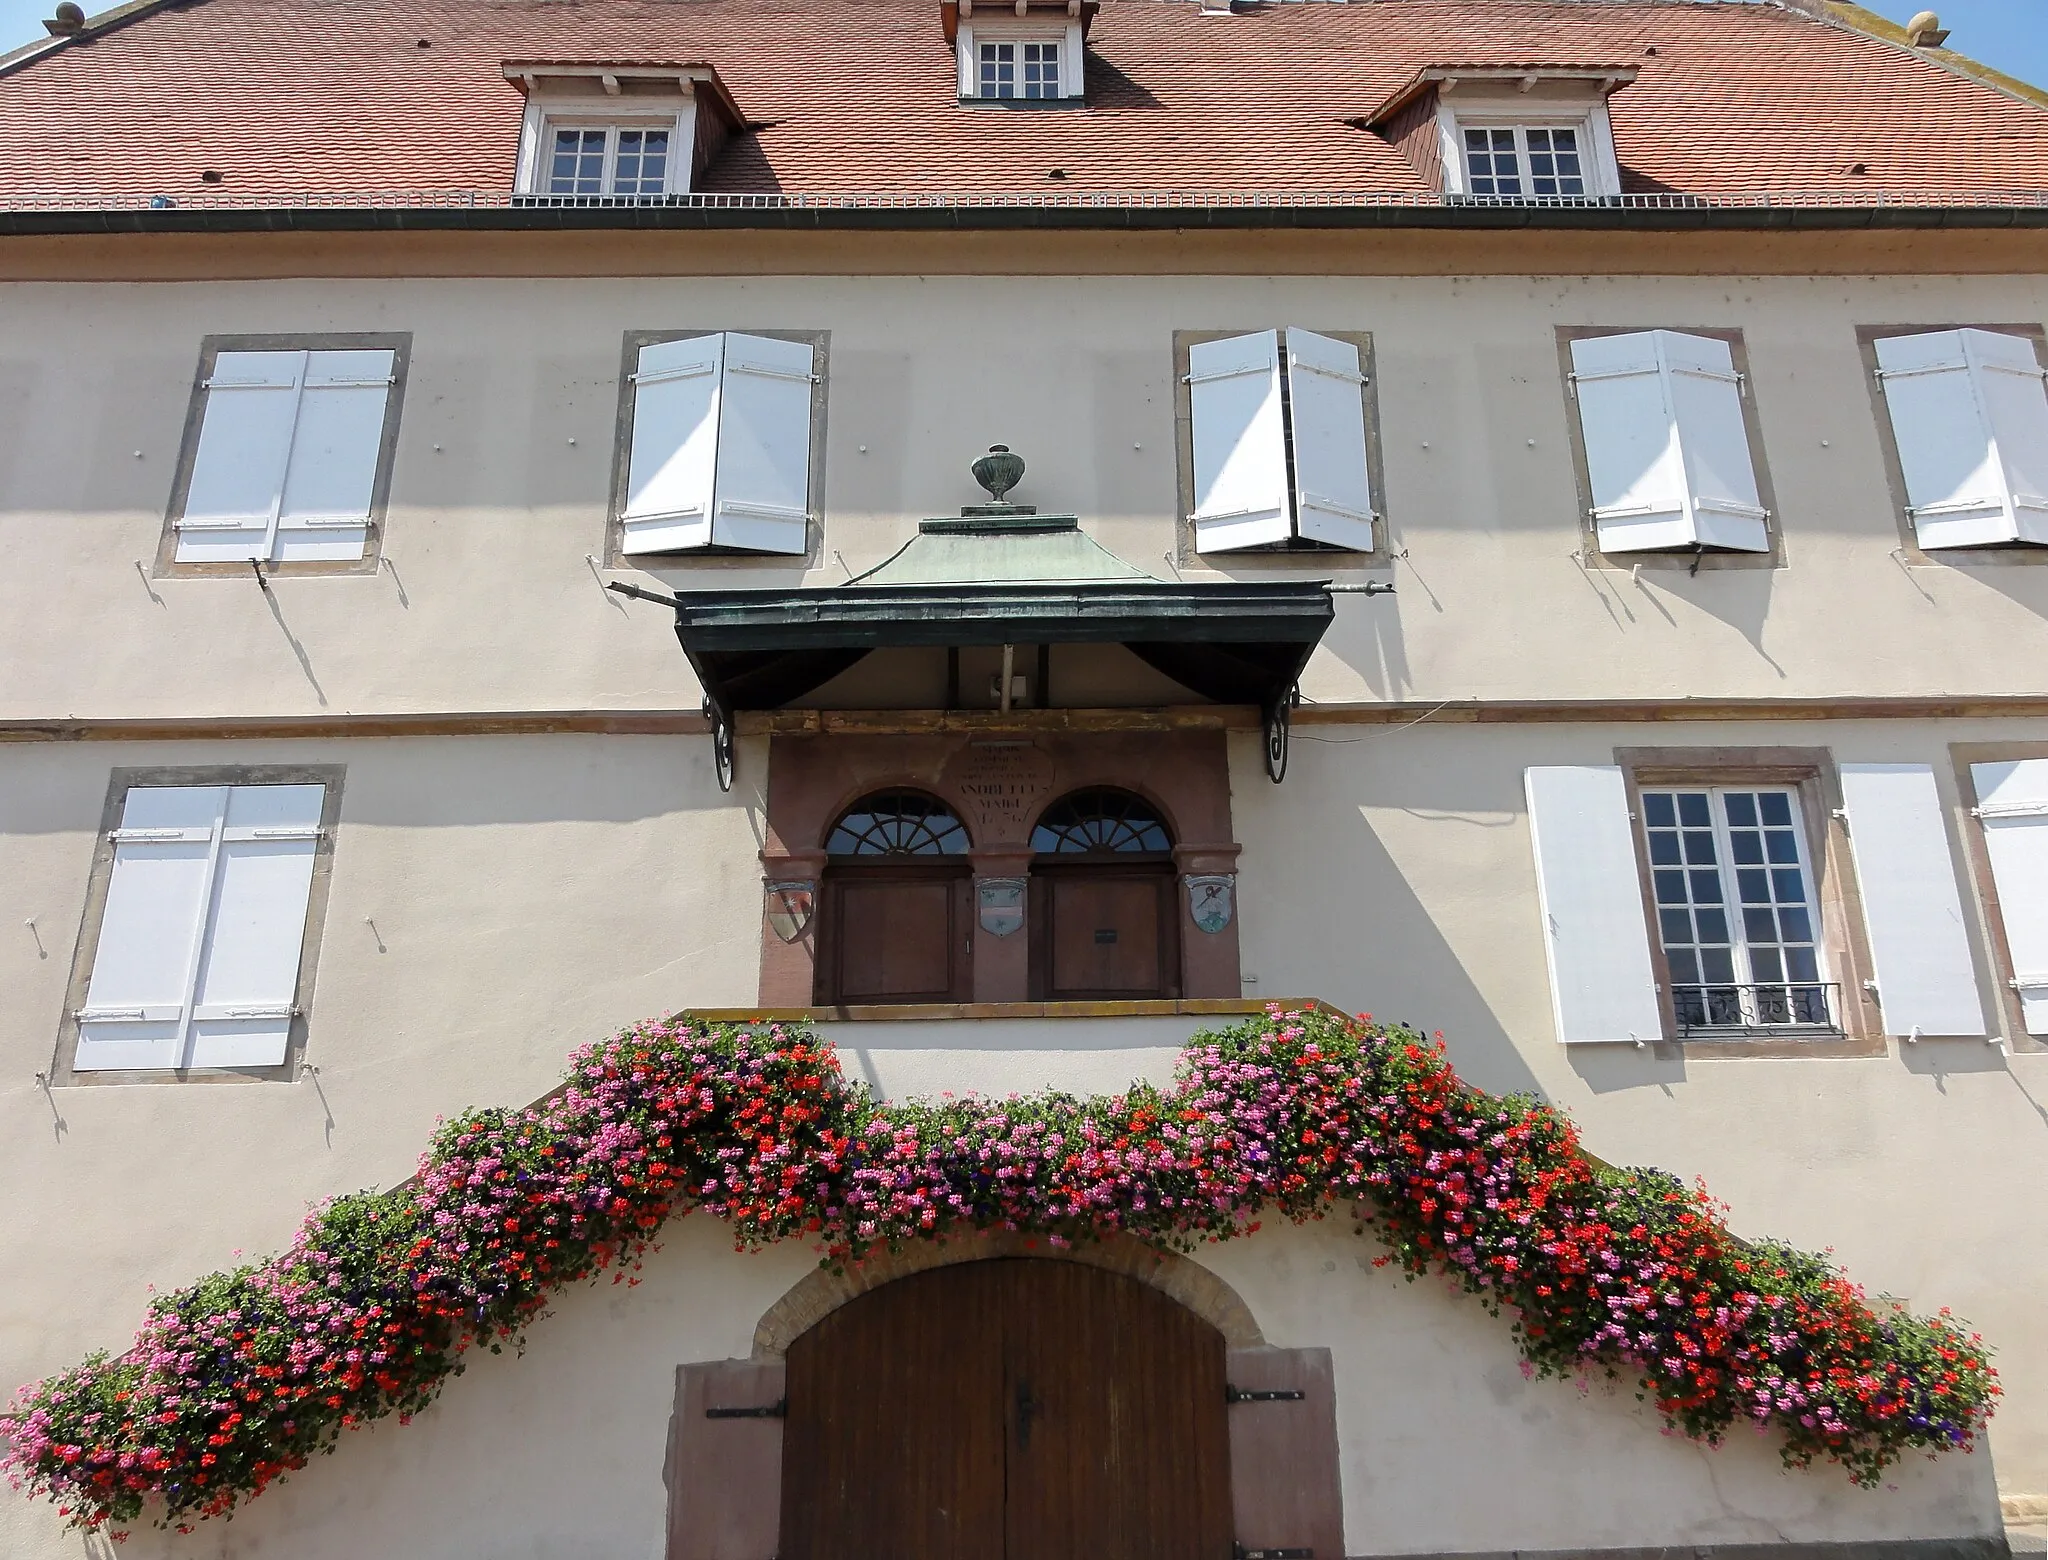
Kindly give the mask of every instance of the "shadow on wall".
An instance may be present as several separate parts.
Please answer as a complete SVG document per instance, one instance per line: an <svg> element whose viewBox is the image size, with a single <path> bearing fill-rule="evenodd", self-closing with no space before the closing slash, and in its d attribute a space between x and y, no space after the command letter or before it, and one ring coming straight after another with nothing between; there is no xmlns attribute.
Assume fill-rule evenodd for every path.
<svg viewBox="0 0 2048 1560"><path fill-rule="evenodd" d="M1245 986L1247 997L1312 996L1444 1034L1461 1076L1490 1092L1540 1092L1538 1081L1465 966L1356 802L1363 794L1461 832L1516 829L1520 798L1502 796L1485 770L1452 765L1400 768L1399 749L1384 747L1400 728L1371 728L1341 736L1296 730L1285 786L1273 787L1264 776L1255 734L1235 733L1231 744L1234 824L1241 845L1243 968L1258 980ZM1504 897L1483 864L1501 853L1495 844L1468 847L1447 840L1446 854L1472 857L1482 893ZM1320 756L1340 745L1355 752L1374 744L1359 761L1339 764ZM1406 794L1427 774L1428 798Z"/></svg>

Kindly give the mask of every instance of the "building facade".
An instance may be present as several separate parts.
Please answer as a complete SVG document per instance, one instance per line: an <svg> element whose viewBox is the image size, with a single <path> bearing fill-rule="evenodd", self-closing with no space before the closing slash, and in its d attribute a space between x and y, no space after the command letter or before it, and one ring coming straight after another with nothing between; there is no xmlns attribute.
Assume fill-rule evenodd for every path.
<svg viewBox="0 0 2048 1560"><path fill-rule="evenodd" d="M1738 1231L1828 1249L1868 1288L1964 1315L1995 1344L2006 1393L1986 1449L1898 1467L1880 1489L1781 1468L1768 1437L1710 1449L1668 1435L1633 1395L1523 1379L1507 1329L1468 1299L1399 1280L1347 1229L1283 1226L1181 1258L1117 1244L1063 1267L1035 1249L930 1316L1072 1314L1222 1334L1235 1387L1308 1392L1329 1431L1231 1432L1238 1527L1248 1549L1352 1556L1851 1545L1990 1555L2048 1499L2048 1332L2039 1323L2048 1048L2048 105L1829 9L1652 3L871 5L388 5L141 1L0 60L0 1185L0 1371L25 1382L126 1341L156 1289L287 1243L310 1202L404 1180L440 1117L543 1096L573 1048L653 1013L810 1014L878 1093L1104 1091L1168 1075L1191 1034L1273 1002L1320 1000L1437 1029L1469 1082L1561 1103L1602 1158L1706 1179ZM234 1519L131 1541L163 1555L768 1555L831 1552L780 1504L775 1423L704 1426L713 1401L765 1401L809 1357L872 1358L901 1342L858 1306L940 1260L914 1249L834 1277L800 1241L741 1256L708 1220L685 1221L628 1290L568 1291L519 1357L483 1358L414 1424L366 1427ZM47 1505L0 1504L0 1552L80 1553Z"/></svg>

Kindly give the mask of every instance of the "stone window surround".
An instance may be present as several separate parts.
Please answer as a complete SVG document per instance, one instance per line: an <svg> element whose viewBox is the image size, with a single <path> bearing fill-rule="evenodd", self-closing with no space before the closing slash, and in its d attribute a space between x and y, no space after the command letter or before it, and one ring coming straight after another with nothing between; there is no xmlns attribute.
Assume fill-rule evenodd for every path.
<svg viewBox="0 0 2048 1560"><path fill-rule="evenodd" d="M114 768L104 802L50 1076L52 1086L171 1084L190 1082L294 1082L303 1068L313 991L328 898L345 775L345 765L303 765L150 766ZM111 884L115 847L109 836L119 826L129 790L136 787L285 785L320 784L325 790L314 856L296 986L295 1006L284 1063L273 1066L245 1068L143 1069L75 1072L73 1066L78 1038L77 1011L85 1002Z"/></svg>
<svg viewBox="0 0 2048 1560"><path fill-rule="evenodd" d="M1394 564L1378 401L1379 384L1371 332L1331 329L1304 322L1303 328L1358 347L1364 379L1365 429L1368 477L1373 509L1378 515L1371 553L1313 546L1266 551L1199 552L1196 542L1191 394L1188 382L1191 346L1283 327L1271 325L1175 330L1172 339L1172 376L1176 487L1175 563L1178 567L1231 571L1240 569L1310 571L1388 569Z"/></svg>
<svg viewBox="0 0 2048 1560"><path fill-rule="evenodd" d="M605 532L604 567L611 570L672 571L732 568L802 573L821 565L825 524L825 466L828 394L830 385L830 330L796 330L738 325L709 326L627 330L623 338L610 491ZM809 481L806 500L812 517L808 525L805 551L802 555L692 550L663 553L625 553L623 544L635 404L634 376L644 346L722 333L737 333L812 345L815 380L812 390Z"/></svg>
<svg viewBox="0 0 2048 1560"><path fill-rule="evenodd" d="M1942 567L1965 568L2012 564L2031 565L2048 564L2048 547L2019 543L1927 549L1920 546L1912 517L1908 512L1909 499L1889 406L1878 374L1877 341L1884 338L1947 330L1978 329L2023 337L2032 342L2037 360L2048 370L2048 334L2039 323L1952 322L1943 324L1867 325L1857 327L1858 347L1879 444L1886 484L1900 544L1895 554L1909 567Z"/></svg>
<svg viewBox="0 0 2048 1560"><path fill-rule="evenodd" d="M1971 812L1979 803L1972 767L1976 764L2048 758L2048 741L1953 743L1948 749L1965 826L1962 830L1969 882L1977 900L1995 989L1990 1013L1994 1035L2003 1035L2009 1051L2021 1054L2048 1053L2048 1036L2029 1035L2026 1031L2019 994L2012 985L2016 972L2007 940L1998 893L1981 824Z"/></svg>
<svg viewBox="0 0 2048 1560"><path fill-rule="evenodd" d="M153 579L249 578L248 562L179 562L177 521L184 515L209 393L206 387L220 353L247 351L389 350L394 353L391 384L387 396L363 555L355 560L264 561L261 573L276 577L372 575L380 568L402 406L408 375L412 336L410 332L332 332L243 335L210 335L203 337L171 490L152 574Z"/></svg>
<svg viewBox="0 0 2048 1560"><path fill-rule="evenodd" d="M1568 439L1578 496L1577 528L1580 539L1579 556L1586 568L1632 573L1638 567L1657 570L1778 569L1786 567L1782 512L1771 479L1746 345L1741 328L1660 323L1613 326L1557 326L1555 334ZM1766 523L1770 541L1769 552L1663 551L1604 553L1600 548L1596 524L1591 515L1594 499L1583 429L1573 380L1572 343L1577 340L1635 333L1661 329L1724 341L1729 346L1734 368L1741 380L1739 397L1759 501L1769 514Z"/></svg>
<svg viewBox="0 0 2048 1560"><path fill-rule="evenodd" d="M1187 999L1240 998L1239 908L1221 933L1202 932L1189 915L1187 876L1235 875L1239 848L1232 836L1227 752L1222 732L1122 732L1082 735L1005 730L974 731L910 736L819 735L771 737L764 844L759 1001L765 1007L802 1008L812 1006L825 866L824 838L845 809L872 791L900 787L925 791L948 803L967 828L973 845L967 854L975 879L1031 877L1030 827L1047 805L1074 791L1102 784L1132 790L1160 809L1175 837L1173 856L1181 918L1181 997ZM1035 747L1048 777L1005 823L958 788L971 748L993 744ZM1029 1001L1029 905L1024 929L1002 938L974 928L972 997L975 1004ZM786 882L814 884L813 922L793 942L784 943L766 919L766 884Z"/></svg>
<svg viewBox="0 0 2048 1560"><path fill-rule="evenodd" d="M1824 748L1767 747L1615 748L1614 761L1623 771L1647 933L1665 1037L1653 1047L1660 1059L1802 1058L1883 1056L1888 1052L1880 1017L1864 985L1872 970L1848 835L1838 811L1844 806L1834 753ZM1642 789L1690 784L1714 786L1772 785L1790 788L1797 795L1813 879L1809 892L1819 913L1828 979L1840 989L1840 1033L1819 1038L1771 1037L1718 1040L1680 1040L1675 1018L1670 977L1658 923L1642 817Z"/></svg>

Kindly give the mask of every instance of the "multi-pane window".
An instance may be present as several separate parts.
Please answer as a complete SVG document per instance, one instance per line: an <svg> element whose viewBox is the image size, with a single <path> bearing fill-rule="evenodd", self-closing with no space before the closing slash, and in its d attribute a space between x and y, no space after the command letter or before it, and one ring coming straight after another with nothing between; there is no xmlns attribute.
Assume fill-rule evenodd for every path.
<svg viewBox="0 0 2048 1560"><path fill-rule="evenodd" d="M1643 818L1658 924L1680 1030L1830 1027L1834 1022L1823 964L1816 907L1796 796L1783 788L1686 787L1643 791Z"/></svg>
<svg viewBox="0 0 2048 1560"><path fill-rule="evenodd" d="M126 791L105 868L105 899L77 1024L73 1071L272 1067L285 1062L300 997L301 964L329 787L321 783L136 785Z"/></svg>
<svg viewBox="0 0 2048 1560"><path fill-rule="evenodd" d="M1578 130L1574 127L1466 126L1463 133L1468 194L1504 197L1577 197L1587 194Z"/></svg>
<svg viewBox="0 0 2048 1560"><path fill-rule="evenodd" d="M588 127L556 126L550 142L544 192L553 195L602 196L653 196L668 191L672 131L668 128Z"/></svg>
<svg viewBox="0 0 2048 1560"><path fill-rule="evenodd" d="M979 96L986 98L1012 98L1045 99L1061 97L1059 42L983 42L978 46Z"/></svg>

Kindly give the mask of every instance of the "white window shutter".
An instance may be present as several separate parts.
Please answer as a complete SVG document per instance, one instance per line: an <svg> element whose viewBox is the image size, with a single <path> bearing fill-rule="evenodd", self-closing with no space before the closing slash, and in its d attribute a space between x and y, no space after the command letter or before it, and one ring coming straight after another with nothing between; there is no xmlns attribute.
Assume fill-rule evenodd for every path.
<svg viewBox="0 0 2048 1560"><path fill-rule="evenodd" d="M2008 333L1966 329L1960 332L1990 427L2016 541L2048 544L2048 390L2032 339Z"/></svg>
<svg viewBox="0 0 2048 1560"><path fill-rule="evenodd" d="M387 349L310 351L280 506L275 557L280 561L336 561L360 558L366 546L390 388L394 377L395 353Z"/></svg>
<svg viewBox="0 0 2048 1560"><path fill-rule="evenodd" d="M1198 552L1212 552L1285 543L1293 536L1281 387L1278 332L1270 330L1192 345L1190 349L1189 393L1194 487L1193 518Z"/></svg>
<svg viewBox="0 0 2048 1560"><path fill-rule="evenodd" d="M207 383L201 429L182 514L176 521L178 561L202 562L237 561L268 556L293 439L307 354L300 351L219 352Z"/></svg>
<svg viewBox="0 0 2048 1560"><path fill-rule="evenodd" d="M726 337L716 334L646 345L640 351L635 374L633 424L623 522L623 550L628 554L662 552L709 545L712 534L711 508L717 456L720 384Z"/></svg>
<svg viewBox="0 0 2048 1560"><path fill-rule="evenodd" d="M1761 505L1743 409L1741 377L1735 371L1730 345L1722 339L1669 331L1654 332L1663 363L1683 457L1696 541L1707 546L1766 553L1770 547L1766 511Z"/></svg>
<svg viewBox="0 0 2048 1560"><path fill-rule="evenodd" d="M1639 864L1622 771L1612 766L1545 766L1524 771L1557 1036L1563 1042L1647 1042L1663 1038L1663 1024L1650 953Z"/></svg>
<svg viewBox="0 0 2048 1560"><path fill-rule="evenodd" d="M2048 759L1975 764L1971 768L1979 802L1977 813L1982 825L2009 956L2020 997L2026 1031L2034 1036L2048 1034Z"/></svg>
<svg viewBox="0 0 2048 1560"><path fill-rule="evenodd" d="M715 545L765 553L804 554L808 544L814 353L812 344L727 332L718 420L714 511L710 538Z"/></svg>
<svg viewBox="0 0 2048 1560"><path fill-rule="evenodd" d="M215 839L227 794L223 787L134 787L129 791L115 839L114 861L85 1001L78 1015L78 1043L73 1063L76 1072L179 1066L193 973L197 963L215 861Z"/></svg>
<svg viewBox="0 0 2048 1560"><path fill-rule="evenodd" d="M1288 393L1292 416L1296 516L1300 537L1358 551L1373 550L1375 519L1367 458L1363 376L1359 349L1352 344L1290 326L1284 336Z"/></svg>
<svg viewBox="0 0 2048 1560"><path fill-rule="evenodd" d="M1592 490L1593 515L1602 552L1660 549L1695 544L1683 454L1657 342L1658 331L1580 338L1572 341L1573 384Z"/></svg>
<svg viewBox="0 0 2048 1560"><path fill-rule="evenodd" d="M1962 331L1950 330L1876 339L1879 373L1907 491L1908 508L1920 546L1930 548L1994 544L2014 540L2016 535L2004 473Z"/></svg>
<svg viewBox="0 0 2048 1560"><path fill-rule="evenodd" d="M275 1066L286 1059L324 792L322 785L236 786L229 795L212 906L194 996L187 1065L198 1067Z"/></svg>
<svg viewBox="0 0 2048 1560"><path fill-rule="evenodd" d="M1987 1032L1940 800L1931 766L1907 763L1847 763L1840 766L1843 794L1885 1033L1893 1035L1983 1035Z"/></svg>

